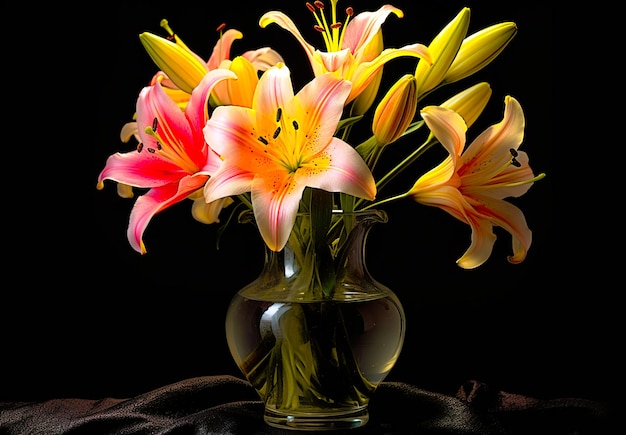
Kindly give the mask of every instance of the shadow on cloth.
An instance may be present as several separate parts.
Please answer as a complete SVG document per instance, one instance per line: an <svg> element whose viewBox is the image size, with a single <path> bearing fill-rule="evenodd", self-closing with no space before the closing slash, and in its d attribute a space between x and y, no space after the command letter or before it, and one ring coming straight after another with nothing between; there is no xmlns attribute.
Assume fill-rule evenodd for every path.
<svg viewBox="0 0 626 435"><path fill-rule="evenodd" d="M0 433L9 435L38 434L88 435L123 434L244 434L293 435L295 432L272 428L263 422L263 406L254 390L247 381L229 375L192 378L165 386L135 397L126 399L106 398L99 400L63 398L39 402L0 402ZM460 387L456 395L452 396L426 391L402 382L383 382L370 401L370 421L364 427L336 433L348 433L352 435L391 434L409 434L518 435L525 434L576 435L595 435L609 433L608 406L598 402L573 398L543 400L492 390L484 383L470 381Z"/></svg>

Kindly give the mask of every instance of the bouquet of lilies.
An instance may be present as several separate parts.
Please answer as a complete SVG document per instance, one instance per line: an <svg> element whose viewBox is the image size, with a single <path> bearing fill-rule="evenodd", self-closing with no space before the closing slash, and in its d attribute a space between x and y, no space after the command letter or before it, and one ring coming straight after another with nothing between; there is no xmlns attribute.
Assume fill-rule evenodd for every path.
<svg viewBox="0 0 626 435"><path fill-rule="evenodd" d="M374 11L356 12L349 6L340 17L338 1L305 3L324 44L317 47L305 39L292 19L281 11L270 11L259 17L260 28L277 25L297 38L310 62L311 78L302 88L294 89L291 72L278 47L265 47L231 56L232 43L244 35L238 30L219 27L220 36L208 60L188 47L163 19L164 37L146 31L138 37L159 70L139 93L134 118L120 129L122 142L137 141L133 150L111 154L98 178L98 189L103 189L107 179L117 183L118 195L136 199L130 215L127 237L133 249L142 254L147 252L142 238L153 216L189 198L193 218L207 224L228 223L237 209L251 211L267 248L277 252L286 245L298 213L313 209L322 216L335 210L354 211L379 208L392 201L408 200L424 205L438 207L471 227L471 244L456 262L464 269L477 268L489 258L496 238L492 227L501 227L512 236L512 251L508 262L521 263L531 246L531 232L520 209L505 199L522 195L545 174L534 175L526 153L519 150L524 138L525 121L521 103L512 96L505 96L503 118L468 140L468 130L481 114L492 96L488 82L475 83L458 93L438 98L439 104L423 105L425 96L433 98L447 85L467 78L493 61L517 34L515 22L498 23L468 35L470 9L465 7L427 44L413 42L398 48L384 46L383 25L390 15L402 19L404 11L387 3ZM402 57L415 60L415 64L387 89L381 88L383 69L388 61ZM416 160L435 145L447 151L442 161L427 171L413 172ZM389 170L379 170L386 150L401 142L407 153ZM384 196L386 186L401 173L410 174L413 181L397 194ZM366 131L367 140L353 142L355 130Z"/></svg>

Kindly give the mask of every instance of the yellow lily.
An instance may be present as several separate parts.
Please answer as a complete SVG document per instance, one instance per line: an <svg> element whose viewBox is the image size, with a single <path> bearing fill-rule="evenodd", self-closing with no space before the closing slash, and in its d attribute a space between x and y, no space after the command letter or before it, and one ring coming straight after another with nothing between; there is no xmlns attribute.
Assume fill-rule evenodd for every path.
<svg viewBox="0 0 626 435"><path fill-rule="evenodd" d="M178 89L186 95L187 102L192 91L209 71L222 67L224 61L229 61L231 48L234 41L244 36L239 30L229 29L222 33L222 25L218 29L220 33L220 39L216 44L208 61L204 61L201 57L192 51L188 47L172 30L169 26L167 20L162 20L161 26L168 31L170 37L164 38L149 32L142 33L139 37L146 51L155 63L166 76L166 80L161 80L167 92L168 88ZM278 52L268 47L263 47L259 49L246 51L241 56L249 61L256 71L264 71L271 66L284 61Z"/></svg>
<svg viewBox="0 0 626 435"><path fill-rule="evenodd" d="M467 126L460 115L452 110L436 106L425 107L421 112L422 118L449 154L443 162L419 178L406 194L421 204L438 207L471 226L471 245L457 262L460 267L467 269L476 268L485 262L491 254L496 238L492 226L500 226L511 234L513 254L507 258L510 263L519 263L524 260L531 245L532 235L521 210L503 199L510 197L518 197L526 193L534 182L542 178L545 174L534 175L526 153L518 150L523 140L525 123L523 111L518 101L507 95L503 120L486 129L465 150L466 132Z"/></svg>
<svg viewBox="0 0 626 435"><path fill-rule="evenodd" d="M315 76L320 76L329 72L352 83L352 89L346 101L346 105L361 95L374 80L387 61L400 57L409 56L420 58L428 63L432 63L428 48L422 44L412 44L396 49L386 48L374 58L370 58L373 48L369 45L376 38L381 26L390 13L402 18L404 14L401 10L390 5L384 5L374 12L364 12L354 16L353 8L346 8L347 15L345 24L337 21L336 7L339 0L331 0L331 19L330 24L324 14L324 2L316 1L313 6L307 2L307 6L314 15L318 23L315 27L323 36L327 51L320 51L306 41L290 18L281 11L271 11L264 14L259 21L259 25L264 28L273 22L293 34L304 49L309 59Z"/></svg>

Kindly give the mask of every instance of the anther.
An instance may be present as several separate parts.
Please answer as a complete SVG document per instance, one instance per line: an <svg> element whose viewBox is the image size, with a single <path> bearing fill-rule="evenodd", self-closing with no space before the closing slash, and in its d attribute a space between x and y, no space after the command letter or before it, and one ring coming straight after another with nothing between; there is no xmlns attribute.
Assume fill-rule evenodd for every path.
<svg viewBox="0 0 626 435"><path fill-rule="evenodd" d="M517 157L518 155L518 153L516 149L512 148L510 148L510 152L513 157Z"/></svg>
<svg viewBox="0 0 626 435"><path fill-rule="evenodd" d="M280 122L281 117L282 113L282 109L278 107L276 117L276 122Z"/></svg>
<svg viewBox="0 0 626 435"><path fill-rule="evenodd" d="M299 126L296 120L293 120L292 123L295 130L298 130L299 128Z"/></svg>
<svg viewBox="0 0 626 435"><path fill-rule="evenodd" d="M310 12L315 13L315 8L311 3L307 2L306 1L306 6L309 10Z"/></svg>
<svg viewBox="0 0 626 435"><path fill-rule="evenodd" d="M314 0L314 5L319 9L324 9L324 3L322 1L318 0L316 0L315 2Z"/></svg>
<svg viewBox="0 0 626 435"><path fill-rule="evenodd" d="M153 155L156 151L152 148L147 148L148 152L152 153Z"/></svg>
<svg viewBox="0 0 626 435"><path fill-rule="evenodd" d="M332 29L338 29L342 27L342 23L340 22L338 22L333 24L329 27Z"/></svg>
<svg viewBox="0 0 626 435"><path fill-rule="evenodd" d="M152 128L155 133L156 133L158 125L158 121L156 117L153 119Z"/></svg>
<svg viewBox="0 0 626 435"><path fill-rule="evenodd" d="M278 127L277 128L273 134L273 139L276 139L277 138L281 131L281 127L280 126Z"/></svg>
<svg viewBox="0 0 626 435"><path fill-rule="evenodd" d="M156 144L157 142L157 148L158 150L162 150L162 146L160 142L157 141Z"/></svg>
<svg viewBox="0 0 626 435"><path fill-rule="evenodd" d="M521 163L519 163L514 157L511 161L511 164L516 167L521 167Z"/></svg>
<svg viewBox="0 0 626 435"><path fill-rule="evenodd" d="M350 17L352 17L354 14L354 9L351 7L347 7L346 10L346 14Z"/></svg>
<svg viewBox="0 0 626 435"><path fill-rule="evenodd" d="M139 143L137 146L137 152L140 153L142 151L144 147L143 143Z"/></svg>
<svg viewBox="0 0 626 435"><path fill-rule="evenodd" d="M259 138L258 136L258 140L264 144L264 145L268 145L269 143L264 137L260 136Z"/></svg>
<svg viewBox="0 0 626 435"><path fill-rule="evenodd" d="M321 33L324 33L325 32L323 28L322 27L318 25L315 25L313 26L314 30L315 30Z"/></svg>
<svg viewBox="0 0 626 435"><path fill-rule="evenodd" d="M221 24L216 28L216 32L220 32L227 26L225 25L227 24L223 23Z"/></svg>

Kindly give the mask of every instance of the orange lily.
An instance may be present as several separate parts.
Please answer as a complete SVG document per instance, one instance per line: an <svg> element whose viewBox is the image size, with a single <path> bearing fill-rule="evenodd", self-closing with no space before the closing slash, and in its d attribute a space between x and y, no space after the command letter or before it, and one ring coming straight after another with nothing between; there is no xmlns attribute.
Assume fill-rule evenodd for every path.
<svg viewBox="0 0 626 435"><path fill-rule="evenodd" d="M507 258L513 264L523 262L531 245L532 235L521 210L503 199L510 197L518 197L526 193L534 182L542 178L546 174L534 175L526 152L518 151L524 136L525 120L522 108L516 99L506 96L503 121L489 127L472 142L463 153L467 127L461 116L452 110L437 106L425 107L421 112L423 119L434 135L450 154L441 164L419 178L407 194L420 203L441 208L456 218L470 225L472 231L470 248L456 262L461 268L470 269L480 266L490 257L496 237L492 230L494 225L501 227L511 234L513 254Z"/></svg>
<svg viewBox="0 0 626 435"><path fill-rule="evenodd" d="M289 67L280 63L265 72L260 79L254 95L252 108L237 106L220 106L215 109L204 130L206 140L222 159L219 169L211 176L204 189L205 199L210 202L226 197L251 192L251 202L260 233L269 249L279 251L284 247L294 224L299 205L306 187L344 193L371 200L376 194L375 181L367 165L351 145L333 136L340 121L346 99L350 93L351 84L330 74L320 75L307 84L294 96Z"/></svg>

